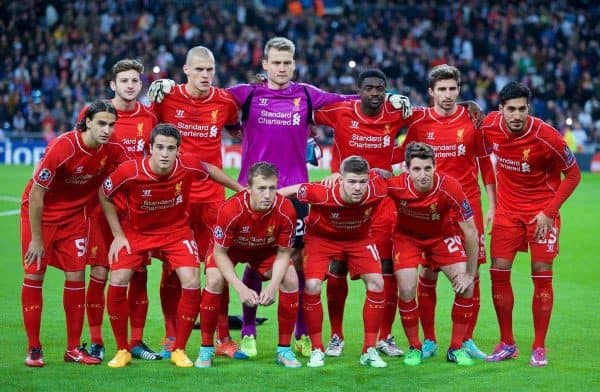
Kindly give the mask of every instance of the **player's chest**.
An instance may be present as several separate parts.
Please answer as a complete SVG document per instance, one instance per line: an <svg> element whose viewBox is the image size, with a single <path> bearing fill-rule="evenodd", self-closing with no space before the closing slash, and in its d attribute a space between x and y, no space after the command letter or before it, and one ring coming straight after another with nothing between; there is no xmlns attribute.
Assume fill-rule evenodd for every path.
<svg viewBox="0 0 600 392"><path fill-rule="evenodd" d="M151 132L155 122L149 118L140 118L136 119L130 118L117 122L114 135L117 140L126 150L131 157L143 155L144 151L149 149L147 148Z"/></svg>
<svg viewBox="0 0 600 392"><path fill-rule="evenodd" d="M336 129L334 135L336 143L342 147L350 150L355 149L368 151L371 150L392 149L394 145L394 135L397 129L393 128L392 123L378 124L366 123L350 117L340 119L340 127Z"/></svg>
<svg viewBox="0 0 600 392"><path fill-rule="evenodd" d="M80 154L73 159L71 159L62 166L62 171L63 181L67 184L81 185L86 183L96 177L106 175L110 161L109 151L102 151L92 155Z"/></svg>
<svg viewBox="0 0 600 392"><path fill-rule="evenodd" d="M227 118L229 114L230 106L224 103L219 102L203 103L190 103L183 99L175 99L165 103L161 109L161 119L191 124L201 124L209 126L214 125L220 128L224 126Z"/></svg>
<svg viewBox="0 0 600 392"><path fill-rule="evenodd" d="M269 244L275 242L275 239L279 233L281 225L276 219L264 219L247 217L243 221L237 222L235 230L235 236L238 242L242 243Z"/></svg>
<svg viewBox="0 0 600 392"><path fill-rule="evenodd" d="M529 140L514 140L510 142L505 139L498 138L497 142L493 142L492 146L492 150L496 158L496 164L499 169L516 174L527 174L546 170L548 165L550 156L548 150L542 145L533 143Z"/></svg>
<svg viewBox="0 0 600 392"><path fill-rule="evenodd" d="M128 188L129 197L140 205L149 205L162 206L166 208L176 206L182 204L186 201L190 191L191 183L190 179L184 177L180 177L169 181L159 181L150 177L144 177L130 184Z"/></svg>
<svg viewBox="0 0 600 392"><path fill-rule="evenodd" d="M434 221L439 221L448 212L448 205L447 200L438 194L434 194L425 198L415 198L407 194L404 198L398 198L395 201L399 215L421 220Z"/></svg>
<svg viewBox="0 0 600 392"><path fill-rule="evenodd" d="M441 159L454 157L471 156L474 152L475 143L474 132L473 128L459 125L452 125L444 124L440 125L434 124L421 126L416 131L416 141L427 143L433 147L437 158Z"/></svg>

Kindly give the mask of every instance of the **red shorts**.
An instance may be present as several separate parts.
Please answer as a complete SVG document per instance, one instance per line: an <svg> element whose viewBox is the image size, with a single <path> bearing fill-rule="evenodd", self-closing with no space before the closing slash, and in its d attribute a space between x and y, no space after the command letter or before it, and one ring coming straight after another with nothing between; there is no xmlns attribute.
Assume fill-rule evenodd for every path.
<svg viewBox="0 0 600 392"><path fill-rule="evenodd" d="M529 246L531 250L531 260L537 262L552 263L559 251L560 216L557 216L554 220L552 230L547 234L545 239L539 241L534 238L536 223L529 223L535 215L526 215L512 214L508 212L496 212L492 229L491 238L491 255L494 260L500 258L512 261L518 251L523 252L527 252Z"/></svg>
<svg viewBox="0 0 600 392"><path fill-rule="evenodd" d="M127 254L126 250L122 249L119 253L117 262L110 265L110 270L127 269L136 270L141 267L144 266L150 255L159 251L171 270L175 270L181 267L189 267L200 268L200 263L197 248L191 229L185 228L168 234L168 236L163 234L153 235L146 232L126 232L126 236L129 242L131 249L131 254Z"/></svg>
<svg viewBox="0 0 600 392"><path fill-rule="evenodd" d="M371 273L382 274L381 265L381 261L377 247L371 238L360 240L335 240L327 239L307 234L305 237L305 254L303 264L305 279L315 279L324 280L329 270L330 261L333 260L345 261L348 266L348 270L352 279L357 279L361 275Z"/></svg>
<svg viewBox="0 0 600 392"><path fill-rule="evenodd" d="M86 264L102 266L109 268L108 258L108 254L113 237L108 223L104 215L92 215L87 217L87 224L88 228L87 235L87 257Z"/></svg>
<svg viewBox="0 0 600 392"><path fill-rule="evenodd" d="M213 235L213 228L215 224L220 206L223 204L223 201L210 201L212 202L200 203L191 203L189 207L190 221L191 227L194 233L194 237L198 247L198 252L201 260L205 260L209 245Z"/></svg>
<svg viewBox="0 0 600 392"><path fill-rule="evenodd" d="M28 208L21 208L20 222L22 257L25 274L35 274L44 273L49 265L67 272L72 272L83 271L85 268L86 256L86 232L85 219L83 213L79 216L72 218L60 225L42 224L42 234L44 245L44 254L41 260L41 266L38 271L35 261L27 267L24 263L24 257L28 250L31 239L31 231L29 217Z"/></svg>
<svg viewBox="0 0 600 392"><path fill-rule="evenodd" d="M400 269L409 268L417 268L421 263L433 269L437 269L443 266L454 264L467 261L466 252L462 244L462 240L460 236L456 234L450 234L446 236L423 239L411 236L401 233L395 232L393 237L394 249L394 272Z"/></svg>
<svg viewBox="0 0 600 392"><path fill-rule="evenodd" d="M230 249L226 252L234 266L240 263L248 263L249 267L258 273L263 280L269 280L267 276L272 270L277 251L275 248L262 250L257 252L239 249ZM217 268L213 255L214 247L214 242L211 241L208 255L206 259L205 269L212 268ZM292 259L288 262L292 265Z"/></svg>
<svg viewBox="0 0 600 392"><path fill-rule="evenodd" d="M390 197L385 197L378 206L372 217L371 232L379 253L381 260L392 259L392 232L396 222L396 208L394 202Z"/></svg>

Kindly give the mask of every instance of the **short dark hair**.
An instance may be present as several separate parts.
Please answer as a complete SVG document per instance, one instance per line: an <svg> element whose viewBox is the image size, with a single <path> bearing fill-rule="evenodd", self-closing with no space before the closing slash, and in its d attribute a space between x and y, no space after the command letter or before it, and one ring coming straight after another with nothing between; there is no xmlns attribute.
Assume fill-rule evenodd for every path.
<svg viewBox="0 0 600 392"><path fill-rule="evenodd" d="M521 83L516 81L511 81L504 86L499 93L499 98L500 104L504 105L508 100L520 98L526 98L528 104L531 96L531 92L528 87Z"/></svg>
<svg viewBox="0 0 600 392"><path fill-rule="evenodd" d="M261 161L253 164L250 168L248 173L247 182L250 187L253 183L253 179L258 176L261 176L265 178L269 178L273 177L278 178L278 172L276 166L268 162Z"/></svg>
<svg viewBox="0 0 600 392"><path fill-rule="evenodd" d="M168 123L160 123L154 127L151 133L150 138L150 145L154 144L156 136L160 135L176 139L177 146L180 146L181 142L181 137L180 133L176 127L172 124Z"/></svg>
<svg viewBox="0 0 600 392"><path fill-rule="evenodd" d="M366 77L367 78L377 78L383 80L385 86L387 83L386 75L380 70L378 69L368 69L363 71L358 75L357 81L357 85L360 89Z"/></svg>
<svg viewBox="0 0 600 392"><path fill-rule="evenodd" d="M434 67L429 71L428 76L428 87L433 89L435 85L438 81L451 79L456 81L459 88L461 84L461 76L460 71L456 67L446 64L442 64Z"/></svg>
<svg viewBox="0 0 600 392"><path fill-rule="evenodd" d="M405 162L407 167L410 167L410 163L412 159L417 158L424 160L431 159L433 164L435 165L435 154L434 150L432 146L428 144L419 142L412 142L407 145L405 152Z"/></svg>
<svg viewBox="0 0 600 392"><path fill-rule="evenodd" d="M356 174L367 174L370 168L368 163L365 159L360 156L356 155L351 155L353 156L349 156L342 161L340 168L340 173L342 176L349 173Z"/></svg>
<svg viewBox="0 0 600 392"><path fill-rule="evenodd" d="M82 132L87 132L86 119L92 120L97 113L106 112L113 114L118 118L118 115L116 109L110 101L97 100L99 101L95 101L86 108L84 116L80 122L76 125L76 129Z"/></svg>
<svg viewBox="0 0 600 392"><path fill-rule="evenodd" d="M140 61L133 59L124 59L119 61L113 65L112 70L111 80L116 82L116 75L121 72L132 70L137 71L141 76L144 71L144 66Z"/></svg>

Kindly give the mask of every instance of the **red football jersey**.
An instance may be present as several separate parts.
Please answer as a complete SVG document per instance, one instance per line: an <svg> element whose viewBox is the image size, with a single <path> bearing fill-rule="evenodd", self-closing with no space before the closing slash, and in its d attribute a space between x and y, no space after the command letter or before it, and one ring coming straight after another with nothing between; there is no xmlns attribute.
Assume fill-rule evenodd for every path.
<svg viewBox="0 0 600 392"><path fill-rule="evenodd" d="M111 171L119 164L129 159L124 148L119 144L112 141L95 149L85 146L81 131L71 131L60 136L51 142L47 148L44 156L34 172L32 181L26 187L23 197L23 204L28 203L28 196L33 182L48 190L44 198L43 223L61 223L79 213L83 213L83 208L92 198L97 197L97 192L104 178Z"/></svg>
<svg viewBox="0 0 600 392"><path fill-rule="evenodd" d="M522 133L515 135L507 128L500 112L493 112L486 116L482 128L487 148L496 155L497 187L497 210L527 214L535 214L545 209L557 190L561 182L561 172L567 169L576 163L575 158L568 146L557 130L540 119L529 115Z"/></svg>
<svg viewBox="0 0 600 392"><path fill-rule="evenodd" d="M449 116L439 116L432 107L413 109L413 114L410 118L410 123L401 151L403 156L405 147L411 142L421 142L429 144L435 149L436 170L440 173L449 175L459 181L465 194L472 200L479 200L480 192L478 181L478 163L477 158L488 156L485 146L482 133L476 129L465 107L458 106L456 112Z"/></svg>
<svg viewBox="0 0 600 392"><path fill-rule="evenodd" d="M104 180L103 191L106 196L113 199L118 211L122 227L125 232L133 231L167 235L176 230L188 227L188 206L192 181L202 181L208 179L208 173L205 165L195 157L178 157L175 162L174 168L168 175L160 176L154 173L150 167L149 158L128 161L121 165Z"/></svg>
<svg viewBox="0 0 600 392"><path fill-rule="evenodd" d="M433 187L428 193L423 193L416 190L408 173L403 173L398 176L388 179L388 194L394 201L398 214L397 219L396 230L422 239L454 234L456 230L455 220L466 221L473 216L472 208L459 183L452 177L435 173L433 181Z"/></svg>
<svg viewBox="0 0 600 392"><path fill-rule="evenodd" d="M211 87L208 96L203 98L194 98L186 92L184 84L176 86L172 93L166 96L162 103L153 105L152 109L157 116L160 122L166 122L175 125L180 132L182 137L181 151L186 154L193 155L206 162L222 168L222 156L221 147L222 130L224 126L237 124L239 107L229 92L223 89ZM223 186L211 181L195 182L192 187L191 202L203 202L224 200L225 195Z"/></svg>
<svg viewBox="0 0 600 392"><path fill-rule="evenodd" d="M378 116L374 117L367 116L362 113L359 100L347 101L332 104L314 112L314 119L315 123L328 126L334 129L334 138L332 148L331 172L339 172L341 161L350 155L359 155L368 161L371 168L379 168L392 171L392 157L396 135L401 127L406 125L407 121L403 119L401 110L394 110L389 104L383 105L383 110Z"/></svg>
<svg viewBox="0 0 600 392"><path fill-rule="evenodd" d="M307 218L306 233L335 240L350 240L364 238L369 232L372 216L378 204L387 194L387 187L384 180L376 176L372 176L369 182L367 192L362 202L354 204L350 204L344 201L340 194L340 182L332 188L328 188L318 183L309 183L301 185L297 193L298 201L311 204L309 214Z"/></svg>
<svg viewBox="0 0 600 392"><path fill-rule="evenodd" d="M291 201L278 194L271 209L264 212L254 211L250 205L250 194L245 189L230 198L220 207L214 231L214 239L217 244L230 250L228 251L258 252L279 247L288 248L292 246L296 220L296 213Z"/></svg>

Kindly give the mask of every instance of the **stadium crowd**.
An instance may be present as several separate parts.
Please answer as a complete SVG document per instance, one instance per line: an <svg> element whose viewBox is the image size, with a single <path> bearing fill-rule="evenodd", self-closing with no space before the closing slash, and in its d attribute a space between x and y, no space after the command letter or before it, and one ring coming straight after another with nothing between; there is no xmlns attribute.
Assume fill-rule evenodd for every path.
<svg viewBox="0 0 600 392"><path fill-rule="evenodd" d="M111 0L99 3L82 1L50 2L10 2L0 18L0 120L4 134L8 136L32 132L49 139L72 128L80 109L93 99L112 96L107 83L109 69L117 60L128 57L139 58L146 67L146 81L168 76L179 82L185 79L181 69L188 47L205 44L214 51L218 64L216 83L223 87L246 81L259 71L263 42L275 35L287 36L297 44L297 80L310 82L326 90L345 93L355 91L355 77L363 68L380 67L390 79L389 87L410 97L414 105L427 105L426 71L433 66L444 63L456 65L464 76L461 94L463 98L475 100L485 110L495 107L499 90L510 80L523 81L533 92L532 112L562 131L572 130L579 149L587 143L600 141L600 29L595 22L600 13L600 6L586 1L576 2L559 1L511 3L501 6L489 1L461 1L441 8L433 1L395 3L351 0L325 1L325 10L307 6L314 2L252 1L191 2Z"/></svg>

